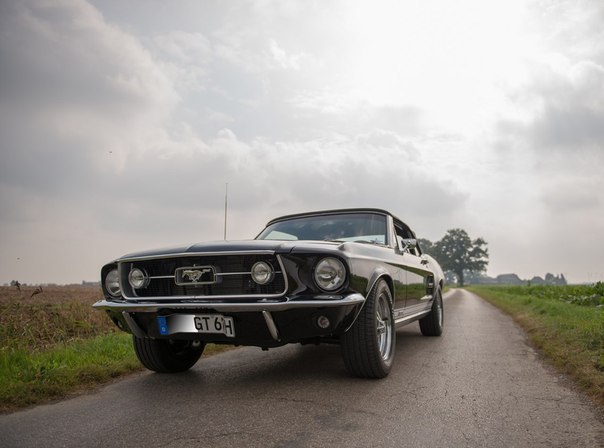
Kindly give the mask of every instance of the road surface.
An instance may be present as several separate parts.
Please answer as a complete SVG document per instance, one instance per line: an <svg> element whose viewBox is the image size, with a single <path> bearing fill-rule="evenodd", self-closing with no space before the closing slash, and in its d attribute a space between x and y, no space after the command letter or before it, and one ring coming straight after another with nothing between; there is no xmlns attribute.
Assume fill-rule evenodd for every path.
<svg viewBox="0 0 604 448"><path fill-rule="evenodd" d="M389 377L383 380L352 379L345 371L337 346L289 346L264 352L256 348L243 348L201 360L191 371L176 375L161 375L147 372L135 375L88 395L7 415L0 416L0 447L11 447L278 447L604 447L604 423L601 416L584 396L569 387L569 382L544 364L526 342L524 334L507 316L469 292L454 289L445 296L445 332L442 338L421 337L417 322L398 331L395 365Z"/></svg>

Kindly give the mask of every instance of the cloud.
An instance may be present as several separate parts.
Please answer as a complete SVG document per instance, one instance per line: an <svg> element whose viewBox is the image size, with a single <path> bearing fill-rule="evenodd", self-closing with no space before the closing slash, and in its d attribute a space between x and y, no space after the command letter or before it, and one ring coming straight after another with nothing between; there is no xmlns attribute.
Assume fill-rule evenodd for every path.
<svg viewBox="0 0 604 448"><path fill-rule="evenodd" d="M209 78L209 68L214 56L212 44L208 38L201 33L197 32L190 33L182 31L172 31L152 38L152 47L171 79L175 87L183 97L195 91L202 91L208 88Z"/></svg>
<svg viewBox="0 0 604 448"><path fill-rule="evenodd" d="M108 23L99 11L83 0L45 2L36 1L2 2L0 9L0 128L2 160L0 167L0 202L3 211L0 220L1 270L5 276L21 268L19 276L25 279L29 270L44 274L38 281L62 281L92 274L97 270L82 272L77 265L102 249L86 249L101 234L105 216L119 219L111 205L120 195L112 195L112 176L125 167L128 160L142 151L157 127L169 116L179 99L170 79L139 40ZM23 261L19 266L12 263L17 257ZM57 253L66 258L57 264Z"/></svg>
<svg viewBox="0 0 604 448"><path fill-rule="evenodd" d="M270 42L270 52L275 61L284 69L300 70L300 60L303 56L302 54L292 55L288 54L275 40L271 39Z"/></svg>
<svg viewBox="0 0 604 448"><path fill-rule="evenodd" d="M529 175L533 176L532 189L539 191L537 199L540 205L551 213L571 215L579 219L587 213L599 213L604 205L595 193L604 187L600 171L604 158L604 68L591 60L583 60L572 64L569 59L560 55L547 54L533 64L533 74L529 83L517 88L511 96L514 100L514 111L522 108L522 112L511 114L498 125L497 146L504 158L515 152L524 153L525 164L529 166Z"/></svg>
<svg viewBox="0 0 604 448"><path fill-rule="evenodd" d="M107 23L97 10L82 0L50 2L19 2L4 4L2 14L0 50L3 62L0 69L1 84L0 103L1 130L5 155L0 171L3 181L15 182L25 187L43 187L51 190L67 184L77 185L106 161L110 151L114 153L113 159L134 149L137 142L144 139L149 129L163 121L178 102L178 97L170 80L137 39Z"/></svg>
<svg viewBox="0 0 604 448"><path fill-rule="evenodd" d="M399 2L299 2L295 1L181 2L178 7L145 9L119 2L94 6L82 0L26 1L0 4L0 206L0 272L23 279L28 272L47 272L48 278L25 281L59 281L96 276L99 264L130 250L222 237L225 182L229 184L229 235L233 238L251 237L273 216L313 209L366 206L387 208L409 222L419 234L436 240L450 227L465 227L472 235L498 238L492 246L506 257L522 252L534 239L540 242L546 262L556 255L547 251L548 242L582 223L581 234L598 233L604 204L591 191L601 191L603 96L604 39L599 39L602 8L588 1L576 6L553 2L551 10L534 10L519 1L492 9L467 2L462 7L409 5ZM37 254L16 270L9 261L22 253ZM62 269L55 261L55 253L70 253ZM448 12L435 17L433 6Z"/></svg>
<svg viewBox="0 0 604 448"><path fill-rule="evenodd" d="M394 133L382 131L351 137L343 135L303 142L256 139L250 142L241 141L231 129L223 129L215 137L204 142L193 134L174 136L166 135L144 153L128 161L131 169L113 177L111 193L118 195L125 190L130 194L122 198L123 204L138 203L141 209L164 209L168 220L180 210L206 210L220 208L222 204L224 183L229 182L232 204L242 210L266 209L282 209L301 211L310 208L331 208L343 206L367 206L378 202L388 209L405 197L405 210L400 214L433 215L437 209L443 214L463 204L463 195L447 184L431 177L429 163L422 159L416 148ZM247 223L240 223L239 234L244 231ZM165 151L172 145L173 151Z"/></svg>
<svg viewBox="0 0 604 448"><path fill-rule="evenodd" d="M3 7L1 53L11 64L2 64L2 101L13 105L17 101L31 107L34 103L40 114L56 113L87 114L103 122L107 121L103 116L110 115L116 120L130 119L142 109L149 109L151 114L159 108L172 105L177 100L170 82L154 62L142 45L133 37L106 23L100 13L86 2L75 0L51 2L21 2L9 4Z"/></svg>
<svg viewBox="0 0 604 448"><path fill-rule="evenodd" d="M576 151L583 149L601 149L601 145L604 140L604 75L604 68L592 61L582 61L573 65L565 65L563 70L545 70L541 77L537 79L531 88L536 101L540 102L540 107L533 123L529 125L528 131L534 144L535 148L544 148Z"/></svg>
<svg viewBox="0 0 604 448"><path fill-rule="evenodd" d="M597 179L575 179L559 181L552 184L546 187L542 197L545 204L548 208L558 216L561 214L580 214L589 213L595 210L601 210L604 205L600 196L595 192L600 192L604 187L604 181Z"/></svg>

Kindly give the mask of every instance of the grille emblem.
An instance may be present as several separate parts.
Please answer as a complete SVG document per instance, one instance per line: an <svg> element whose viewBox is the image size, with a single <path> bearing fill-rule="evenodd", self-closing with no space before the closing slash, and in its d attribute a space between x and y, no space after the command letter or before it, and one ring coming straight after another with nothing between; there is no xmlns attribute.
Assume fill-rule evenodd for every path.
<svg viewBox="0 0 604 448"><path fill-rule="evenodd" d="M200 267L185 267L176 269L175 274L175 281L177 285L204 285L216 283L216 279L215 268L212 266L202 266Z"/></svg>

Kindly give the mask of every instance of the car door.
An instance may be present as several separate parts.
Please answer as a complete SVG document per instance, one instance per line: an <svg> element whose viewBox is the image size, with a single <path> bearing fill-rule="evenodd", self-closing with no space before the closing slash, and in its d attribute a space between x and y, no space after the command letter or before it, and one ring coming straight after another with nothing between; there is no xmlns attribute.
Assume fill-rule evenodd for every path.
<svg viewBox="0 0 604 448"><path fill-rule="evenodd" d="M429 308L432 296L427 294L427 286L431 273L428 264L428 260L420 255L415 236L407 226L399 222L395 222L395 227L398 250L402 258L402 265L405 271L406 297L403 315L408 316Z"/></svg>
<svg viewBox="0 0 604 448"><path fill-rule="evenodd" d="M406 311L410 314L423 310L429 307L432 296L427 294L427 281L432 272L427 269L427 260L419 256L412 252L408 252L403 255L407 272L407 290Z"/></svg>

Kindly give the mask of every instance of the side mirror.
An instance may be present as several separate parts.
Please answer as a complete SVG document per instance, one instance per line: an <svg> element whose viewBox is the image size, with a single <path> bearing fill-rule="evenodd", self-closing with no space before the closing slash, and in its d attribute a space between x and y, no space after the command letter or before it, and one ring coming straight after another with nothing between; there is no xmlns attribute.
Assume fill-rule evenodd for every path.
<svg viewBox="0 0 604 448"><path fill-rule="evenodd" d="M417 248L417 240L412 238L404 238L406 239L402 239L402 242L403 250L409 251L414 249Z"/></svg>

